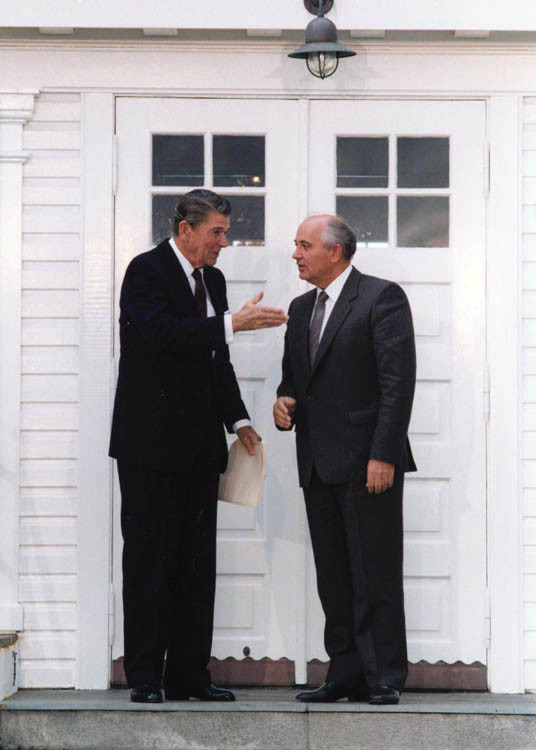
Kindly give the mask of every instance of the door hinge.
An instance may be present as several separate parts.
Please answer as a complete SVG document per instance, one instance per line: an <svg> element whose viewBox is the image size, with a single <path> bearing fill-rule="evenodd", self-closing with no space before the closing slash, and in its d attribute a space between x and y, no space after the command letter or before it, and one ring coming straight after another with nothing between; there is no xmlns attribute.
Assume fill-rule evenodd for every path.
<svg viewBox="0 0 536 750"><path fill-rule="evenodd" d="M483 411L485 423L489 425L490 417L490 380L489 365L486 363L484 370L483 385Z"/></svg>
<svg viewBox="0 0 536 750"><path fill-rule="evenodd" d="M111 583L109 587L108 602L108 619L109 645L112 646L114 642L115 636L115 593L113 583Z"/></svg>
<svg viewBox="0 0 536 750"><path fill-rule="evenodd" d="M112 137L112 192L113 196L117 196L118 182L118 137L115 133Z"/></svg>
<svg viewBox="0 0 536 750"><path fill-rule="evenodd" d="M485 645L488 650L491 644L491 600L489 588L485 588L485 605L484 628L484 633Z"/></svg>
<svg viewBox="0 0 536 750"><path fill-rule="evenodd" d="M483 183L484 197L487 198L489 197L490 189L490 144L486 141L484 144L483 172Z"/></svg>

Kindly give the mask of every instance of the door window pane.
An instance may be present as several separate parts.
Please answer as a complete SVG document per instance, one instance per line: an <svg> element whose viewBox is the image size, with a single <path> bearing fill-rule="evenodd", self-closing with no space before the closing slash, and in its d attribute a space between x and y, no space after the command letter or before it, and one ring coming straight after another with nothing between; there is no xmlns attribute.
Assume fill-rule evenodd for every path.
<svg viewBox="0 0 536 750"><path fill-rule="evenodd" d="M229 245L248 245L252 246L257 245L264 245L265 233L265 205L263 196L246 196L226 195L232 204L231 225L230 230L227 236Z"/></svg>
<svg viewBox="0 0 536 750"><path fill-rule="evenodd" d="M200 135L153 135L153 176L152 184L158 186L180 185L185 186L202 186L204 182L204 137Z"/></svg>
<svg viewBox="0 0 536 750"><path fill-rule="evenodd" d="M264 245L265 209L263 196L233 196L226 196L232 203L231 227L227 237L229 245ZM152 238L155 245L173 234L173 216L180 194L173 195L154 195L152 201Z"/></svg>
<svg viewBox="0 0 536 750"><path fill-rule="evenodd" d="M261 187L265 185L265 140L263 136L214 135L213 140L213 164L214 186L235 187Z"/></svg>
<svg viewBox="0 0 536 750"><path fill-rule="evenodd" d="M388 187L388 138L337 137L337 187Z"/></svg>
<svg viewBox="0 0 536 750"><path fill-rule="evenodd" d="M388 247L388 200L387 196L369 197L361 197L338 196L336 200L336 208L337 214L343 217L356 230L358 246L365 247Z"/></svg>
<svg viewBox="0 0 536 750"><path fill-rule="evenodd" d="M449 247L449 198L441 196L434 197L400 196L397 200L397 246L402 247Z"/></svg>
<svg viewBox="0 0 536 750"><path fill-rule="evenodd" d="M397 142L397 173L398 177L397 184L399 188L442 188L449 187L449 138L434 138L398 137Z"/></svg>
<svg viewBox="0 0 536 750"><path fill-rule="evenodd" d="M180 194L174 195L154 195L152 201L152 241L156 244L169 237L173 234L173 218L175 210Z"/></svg>

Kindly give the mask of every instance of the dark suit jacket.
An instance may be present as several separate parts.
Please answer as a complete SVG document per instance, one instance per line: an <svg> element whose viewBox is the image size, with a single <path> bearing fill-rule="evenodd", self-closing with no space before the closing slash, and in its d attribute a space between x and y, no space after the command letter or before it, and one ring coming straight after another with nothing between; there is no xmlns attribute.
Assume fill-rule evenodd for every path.
<svg viewBox="0 0 536 750"><path fill-rule="evenodd" d="M310 367L308 349L308 331L317 290L312 290L294 299L290 305L283 361L282 381L277 392L279 396L290 396L298 400L293 422L296 426L298 465L301 486L309 486L313 463L320 479L328 484L338 484L355 480L363 473L370 458L393 463L404 471L416 470L407 436L415 385L416 362L413 325L409 304L403 290L393 282L362 274L353 268L333 309L322 336L314 366Z"/></svg>
<svg viewBox="0 0 536 750"><path fill-rule="evenodd" d="M202 453L208 466L224 472L227 461L227 449L223 425L232 432L232 423L249 416L241 398L225 339L223 314L227 307L225 278L220 271L212 267L204 267L204 282L217 315L204 319L199 316L189 282L169 242L165 240L155 248L134 258L127 268L120 295L120 332L121 352L111 434L110 455L125 462L164 472L181 472L187 470L197 456Z"/></svg>

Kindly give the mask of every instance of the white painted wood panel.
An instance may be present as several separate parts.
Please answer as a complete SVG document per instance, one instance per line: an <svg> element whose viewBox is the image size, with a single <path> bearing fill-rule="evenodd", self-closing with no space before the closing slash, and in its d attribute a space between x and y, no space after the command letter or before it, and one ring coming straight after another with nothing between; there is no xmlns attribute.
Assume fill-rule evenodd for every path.
<svg viewBox="0 0 536 750"><path fill-rule="evenodd" d="M55 487L61 486L72 487L76 486L78 482L77 468L75 460L59 460L45 459L41 460L23 459L21 462L21 486L29 487L33 486L46 487L50 486Z"/></svg>
<svg viewBox="0 0 536 750"><path fill-rule="evenodd" d="M46 318L55 317L65 317L70 318L77 317L80 312L80 300L78 292L72 291L62 291L60 295L54 290L33 290L29 291L23 291L22 298L22 313L23 317L42 317Z"/></svg>
<svg viewBox="0 0 536 750"><path fill-rule="evenodd" d="M75 630L77 621L76 612L76 606L73 604L31 604L27 603L24 607L24 622L26 630L35 631L52 631Z"/></svg>
<svg viewBox="0 0 536 750"><path fill-rule="evenodd" d="M27 688L66 688L75 686L76 662L74 660L37 660L33 659L27 660L20 659L18 665L19 687L24 689Z"/></svg>
<svg viewBox="0 0 536 750"><path fill-rule="evenodd" d="M52 403L38 403L24 404L23 402L21 409L21 430L58 430L60 427L65 430L77 430L78 426L78 405L67 403L58 404Z"/></svg>
<svg viewBox="0 0 536 750"><path fill-rule="evenodd" d="M45 548L37 547L23 546L20 551L20 572L30 574L49 574L76 573L76 549L74 545L71 548L61 547L56 548L49 546ZM32 629L25 620L25 629Z"/></svg>
<svg viewBox="0 0 536 750"><path fill-rule="evenodd" d="M54 374L77 374L78 370L78 348L74 346L24 346L22 350L22 372L25 374L47 373Z"/></svg>
<svg viewBox="0 0 536 750"><path fill-rule="evenodd" d="M26 459L38 458L45 459L73 459L78 457L78 443L77 432L73 431L53 432L23 432L21 434L21 458Z"/></svg>
<svg viewBox="0 0 536 750"><path fill-rule="evenodd" d="M24 318L22 322L22 346L77 346L79 341L79 321L75 318Z"/></svg>
<svg viewBox="0 0 536 750"><path fill-rule="evenodd" d="M526 99L523 111L522 168L523 172L522 253L523 262L521 283L522 307L522 401L522 482L524 494L523 517L523 562L524 584L523 590L524 610L524 667L525 689L536 690L536 580L536 490L536 486L536 261L536 101Z"/></svg>
<svg viewBox="0 0 536 750"><path fill-rule="evenodd" d="M20 518L37 516L42 517L72 517L76 516L77 510L77 491L71 488L21 488L20 499Z"/></svg>
<svg viewBox="0 0 536 750"><path fill-rule="evenodd" d="M53 234L32 233L23 235L23 261L59 261L78 260L80 257L80 237L78 233L68 234Z"/></svg>
<svg viewBox="0 0 536 750"><path fill-rule="evenodd" d="M19 591L20 600L22 603L31 602L63 602L76 602L77 598L76 577L73 575L21 575Z"/></svg>
<svg viewBox="0 0 536 750"><path fill-rule="evenodd" d="M25 130L24 142L30 156L24 171L23 194L22 337L20 511L20 600L24 602L25 630L21 635L20 685L30 687L66 687L75 683L77 639L76 632L77 567L78 399L81 226L80 201L80 97L76 94L45 94L38 97L33 120Z"/></svg>

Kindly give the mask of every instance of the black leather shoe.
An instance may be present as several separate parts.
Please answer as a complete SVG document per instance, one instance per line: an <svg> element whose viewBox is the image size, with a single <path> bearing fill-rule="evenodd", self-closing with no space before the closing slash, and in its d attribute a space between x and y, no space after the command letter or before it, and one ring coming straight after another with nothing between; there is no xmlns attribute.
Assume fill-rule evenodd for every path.
<svg viewBox="0 0 536 750"><path fill-rule="evenodd" d="M144 685L132 687L130 693L130 698L131 702L148 703L156 704L157 703L162 703L163 700L161 690L153 685L145 684Z"/></svg>
<svg viewBox="0 0 536 750"><path fill-rule="evenodd" d="M386 684L379 684L370 689L369 703L375 705L393 705L399 703L400 693L396 688Z"/></svg>
<svg viewBox="0 0 536 750"><path fill-rule="evenodd" d="M296 700L304 702L334 702L342 698L348 698L351 693L350 689L338 683L329 681L324 683L318 688L314 690L301 692L296 695Z"/></svg>
<svg viewBox="0 0 536 750"><path fill-rule="evenodd" d="M235 696L231 691L215 687L213 684L207 686L190 688L185 690L183 689L176 690L170 689L165 689L165 694L166 700L176 701L177 700L187 700L191 697L196 698L202 701L211 701L230 702L235 701Z"/></svg>

